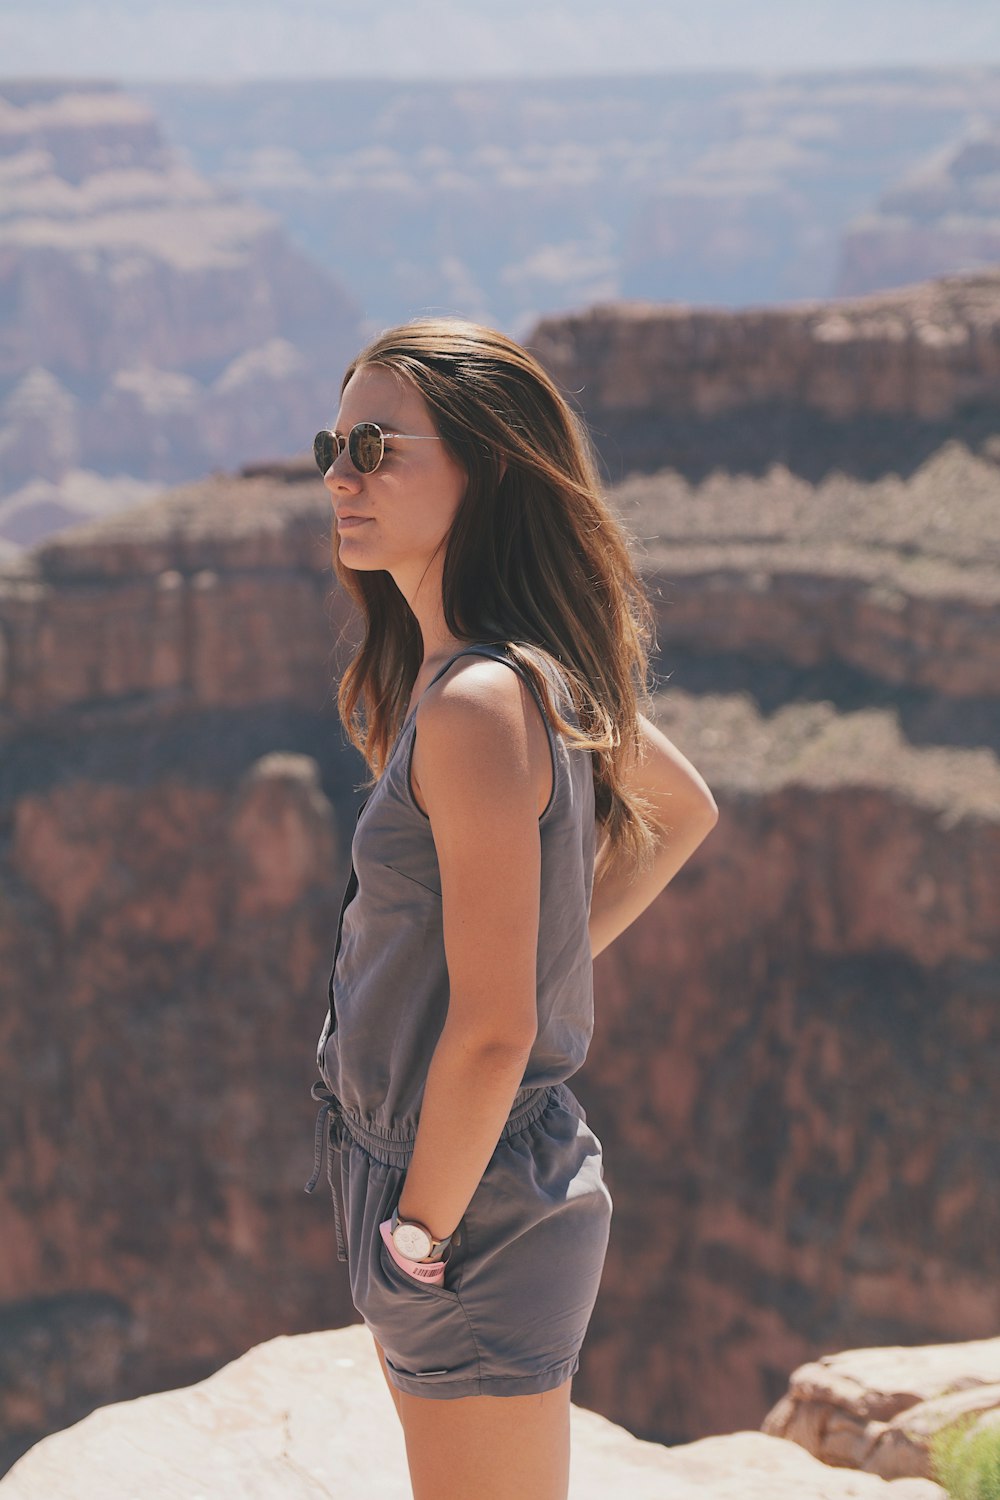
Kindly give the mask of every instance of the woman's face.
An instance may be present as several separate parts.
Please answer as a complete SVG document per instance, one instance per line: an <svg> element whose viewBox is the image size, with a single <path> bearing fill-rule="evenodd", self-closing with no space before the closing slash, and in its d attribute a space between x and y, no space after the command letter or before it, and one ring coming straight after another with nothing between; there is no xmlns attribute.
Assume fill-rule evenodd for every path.
<svg viewBox="0 0 1000 1500"><path fill-rule="evenodd" d="M444 543L468 483L464 470L451 459L442 442L386 438L384 458L375 473L365 474L356 471L346 446L324 477L336 517L335 542L341 563L353 569L388 571L411 604L432 556L439 547L438 564L443 565ZM431 414L421 394L410 381L392 371L374 366L361 366L353 375L344 390L333 427L345 437L358 421L375 421L386 433L397 432L431 438L437 435ZM341 525L341 520L352 515L364 518L361 523Z"/></svg>

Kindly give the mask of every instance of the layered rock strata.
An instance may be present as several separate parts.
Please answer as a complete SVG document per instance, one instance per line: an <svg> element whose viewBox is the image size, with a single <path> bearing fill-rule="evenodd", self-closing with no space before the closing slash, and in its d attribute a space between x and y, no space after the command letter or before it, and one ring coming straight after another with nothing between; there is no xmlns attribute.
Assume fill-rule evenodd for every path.
<svg viewBox="0 0 1000 1500"><path fill-rule="evenodd" d="M297 454L328 417L335 376L360 344L360 313L340 283L291 244L275 216L210 184L166 145L149 107L111 85L0 82L0 538L27 546L78 521L128 507L152 491L244 460Z"/></svg>
<svg viewBox="0 0 1000 1500"><path fill-rule="evenodd" d="M586 417L608 476L615 484L632 473L672 468L692 479L702 479L716 470L762 474L776 463L816 484L836 471L873 481L890 472L909 477L950 438L986 455L994 453L1000 426L1000 271L992 269L862 297L720 314L713 309L641 302L593 306L575 315L541 320L531 346Z"/></svg>
<svg viewBox="0 0 1000 1500"><path fill-rule="evenodd" d="M675 1443L760 1424L798 1366L845 1348L983 1339L1000 1325L996 1003L1000 785L995 678L1000 474L992 459L954 442L907 476L809 486L784 469L695 483L673 471L629 481L613 498L637 534L659 615L654 717L706 776L723 814L710 842L596 967L596 1025L589 1061L572 1083L603 1143L616 1214L606 1270L574 1396L640 1436ZM346 617L330 582L330 505L315 472L293 466L211 479L7 561L0 585L0 954L4 970L0 1190L6 1254L0 1259L0 1403L8 1463L37 1438L100 1404L203 1378L252 1342L346 1322L354 1313L334 1252L332 1214L301 1192L312 1166L312 1066L362 770L332 710Z"/></svg>

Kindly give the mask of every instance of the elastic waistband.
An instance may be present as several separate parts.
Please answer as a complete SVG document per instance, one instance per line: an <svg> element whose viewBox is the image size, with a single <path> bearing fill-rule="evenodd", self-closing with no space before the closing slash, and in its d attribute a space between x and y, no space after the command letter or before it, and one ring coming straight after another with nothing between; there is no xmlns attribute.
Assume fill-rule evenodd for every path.
<svg viewBox="0 0 1000 1500"><path fill-rule="evenodd" d="M321 1153L325 1135L327 1174L334 1203L338 1259L346 1262L347 1256L342 1229L339 1199L333 1174L330 1147L336 1144L340 1132L344 1131L372 1157L386 1165L406 1167L412 1156L415 1142L416 1130L401 1137L398 1133L391 1135L366 1125L359 1117L344 1107L343 1102L322 1082L318 1081L312 1085L311 1095L320 1105L316 1122L314 1172L304 1191L313 1192L322 1167ZM565 1103L575 1112L580 1112L574 1097L564 1082L551 1085L521 1089L514 1097L508 1118L498 1139L502 1141L526 1127L539 1117L554 1098ZM330 1125L324 1130L327 1119Z"/></svg>
<svg viewBox="0 0 1000 1500"><path fill-rule="evenodd" d="M397 1133L390 1134L368 1125L341 1104L338 1112L340 1121L355 1141L373 1157L387 1165L406 1166L412 1157L416 1132L402 1137ZM543 1113L555 1086L520 1089L514 1097L508 1118L498 1139L503 1140L530 1124Z"/></svg>

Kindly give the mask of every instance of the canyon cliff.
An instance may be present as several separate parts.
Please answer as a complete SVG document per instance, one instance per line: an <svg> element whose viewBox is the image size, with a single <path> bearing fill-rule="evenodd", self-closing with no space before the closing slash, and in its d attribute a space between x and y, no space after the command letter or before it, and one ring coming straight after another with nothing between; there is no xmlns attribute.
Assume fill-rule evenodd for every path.
<svg viewBox="0 0 1000 1500"><path fill-rule="evenodd" d="M1000 887L997 630L1000 583L1000 462L986 429L995 405L997 283L976 279L915 290L827 368L828 346L807 328L856 316L833 304L804 323L776 313L750 327L745 316L626 308L544 323L528 341L587 402L597 441L622 444L629 477L611 495L633 537L659 616L652 715L709 781L722 815L710 841L595 967L596 1025L589 1060L571 1082L603 1144L615 1214L604 1277L573 1397L642 1437L674 1443L761 1424L798 1366L847 1347L978 1339L998 1332L997 892ZM301 1191L312 1169L313 1062L363 769L334 714L335 686L352 634L331 579L329 500L313 467L292 462L213 476L4 560L0 577L0 956L4 974L0 1186L0 1416L8 1465L36 1439L105 1403L202 1379L254 1343L355 1320L328 1203ZM811 481L788 457L738 465L755 422L739 391L819 392L831 412L861 412L903 350L914 355L913 377L891 386L908 434L894 471L863 447L864 426L837 429L850 462ZM731 473L711 445L671 469L657 426L682 431L678 391L692 410L732 416ZM982 309L960 356L920 337L928 305ZM981 413L974 442L960 422L964 392Z"/></svg>
<svg viewBox="0 0 1000 1500"><path fill-rule="evenodd" d="M333 388L328 370L341 370L360 343L360 312L341 285L293 246L272 214L211 185L167 147L149 107L112 86L0 82L0 538L25 546L77 521L125 507L170 484L245 460L293 454L328 417Z"/></svg>
<svg viewBox="0 0 1000 1500"><path fill-rule="evenodd" d="M643 303L597 305L573 316L541 320L530 345L587 417L610 481L669 467L691 478L703 478L714 470L761 474L776 463L815 483L837 471L871 480L890 472L907 476L952 438L995 461L1000 423L1000 270L994 269L855 298L721 314L710 309Z"/></svg>
<svg viewBox="0 0 1000 1500"><path fill-rule="evenodd" d="M678 73L478 80L338 78L335 93L326 80L149 83L142 89L169 136L207 179L272 210L295 241L352 289L376 325L388 325L424 310L462 310L522 337L544 312L562 314L599 301L633 298L737 308L833 294L843 236L919 163L965 139L978 126L1000 126L1000 68L978 66L817 71ZM945 258L934 274L965 268Z"/></svg>

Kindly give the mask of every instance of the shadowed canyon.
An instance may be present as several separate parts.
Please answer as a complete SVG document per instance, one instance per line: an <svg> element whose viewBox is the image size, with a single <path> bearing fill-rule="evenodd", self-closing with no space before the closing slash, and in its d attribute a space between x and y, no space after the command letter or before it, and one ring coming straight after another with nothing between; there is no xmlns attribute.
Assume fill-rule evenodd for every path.
<svg viewBox="0 0 1000 1500"><path fill-rule="evenodd" d="M853 301L744 314L612 305L542 321L526 339L586 414L658 609L654 718L707 778L722 813L711 841L595 967L596 1026L589 1059L572 1083L603 1143L615 1212L604 1279L573 1397L641 1437L674 1444L761 1424L799 1365L846 1348L984 1339L1000 1325L998 1038L1000 447L1000 273L982 273ZM0 958L3 968L0 1196L0 1413L6 1466L40 1437L109 1402L202 1380L255 1343L355 1321L327 1202L302 1192L312 1166L313 1064L363 767L340 729L333 698L352 629L331 578L329 497L305 460L214 474L4 560L0 583Z"/></svg>

